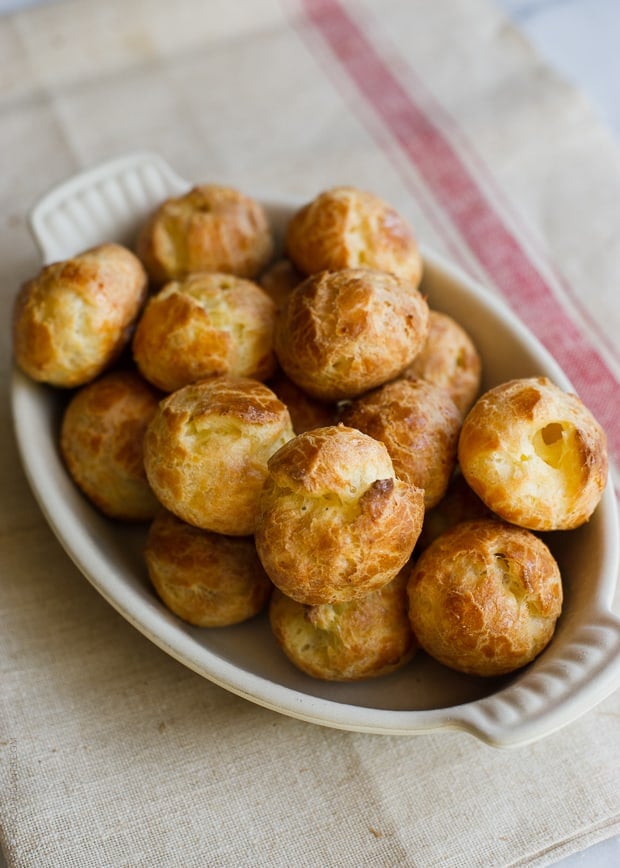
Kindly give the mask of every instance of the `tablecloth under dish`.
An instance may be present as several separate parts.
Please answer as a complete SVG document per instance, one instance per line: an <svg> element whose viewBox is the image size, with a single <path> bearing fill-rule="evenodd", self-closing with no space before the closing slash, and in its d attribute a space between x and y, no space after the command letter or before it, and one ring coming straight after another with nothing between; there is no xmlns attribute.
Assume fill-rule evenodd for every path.
<svg viewBox="0 0 620 868"><path fill-rule="evenodd" d="M550 72L489 0L243 1L64 1L0 18L0 220L2 413L0 461L0 744L2 759L1 836L9 866L364 866L480 866L543 865L620 831L620 696L617 692L585 716L544 740L510 751L494 750L462 732L390 737L329 730L269 712L218 688L165 655L123 620L78 573L48 529L20 469L8 408L11 306L17 286L40 266L26 223L28 209L49 187L81 169L128 151L154 149L186 178L308 198L329 185L351 183L382 195L409 218L419 236L503 296L550 349L607 430L612 458L620 457L618 390L620 363L620 155L580 94Z"/></svg>

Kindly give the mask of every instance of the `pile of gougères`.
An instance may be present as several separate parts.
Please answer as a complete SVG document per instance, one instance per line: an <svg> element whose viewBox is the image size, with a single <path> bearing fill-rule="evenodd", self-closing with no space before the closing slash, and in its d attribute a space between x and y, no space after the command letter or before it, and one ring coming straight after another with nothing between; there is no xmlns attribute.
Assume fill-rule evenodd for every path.
<svg viewBox="0 0 620 868"><path fill-rule="evenodd" d="M501 675L530 663L551 640L562 606L562 582L557 563L538 532L574 529L589 519L601 498L608 472L605 433L580 400L543 377L517 378L480 394L481 362L472 338L455 319L430 307L420 288L424 265L413 233L403 217L377 196L352 187L330 188L291 214L283 252L277 254L267 213L259 202L227 186L203 185L163 202L143 225L133 250L111 242L47 266L23 286L15 302L13 330L15 362L29 377L68 393L59 442L68 473L96 508L118 522L150 522L145 552L149 579L164 604L187 623L216 629L247 620L266 608L274 638L293 664L313 677L342 681L384 675L406 664L420 648L446 666L475 675Z"/></svg>

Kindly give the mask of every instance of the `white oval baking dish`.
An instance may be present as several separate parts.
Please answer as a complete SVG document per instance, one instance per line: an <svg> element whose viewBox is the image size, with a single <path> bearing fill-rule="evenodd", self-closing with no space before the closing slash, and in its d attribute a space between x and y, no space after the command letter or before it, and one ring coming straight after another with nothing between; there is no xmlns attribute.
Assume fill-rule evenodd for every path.
<svg viewBox="0 0 620 868"><path fill-rule="evenodd" d="M102 517L85 501L68 477L57 450L57 433L63 395L13 371L12 402L15 429L24 468L41 509L62 546L92 585L135 627L167 653L216 684L264 707L310 722L348 730L407 735L450 728L467 731L491 745L505 747L526 743L547 735L586 712L620 685L620 620L611 609L618 572L618 518L611 481L591 522L574 532L552 534L548 540L560 564L565 587L565 605L553 642L533 664L508 678L487 680L459 675L420 655L405 668L388 677L354 684L332 684L313 680L292 667L272 641L265 616L238 626L216 630L192 628L166 610L149 586L141 553L146 530L120 526ZM31 212L31 228L44 262L52 262L109 239L130 244L146 214L165 197L183 192L191 186L155 154L141 153L121 157L80 174L47 193ZM422 248L425 262L424 290L432 306L453 316L468 330L479 348L484 364L485 388L515 376L546 375L564 389L571 389L570 382L552 357L502 302L431 250ZM297 202L262 197L279 237Z"/></svg>

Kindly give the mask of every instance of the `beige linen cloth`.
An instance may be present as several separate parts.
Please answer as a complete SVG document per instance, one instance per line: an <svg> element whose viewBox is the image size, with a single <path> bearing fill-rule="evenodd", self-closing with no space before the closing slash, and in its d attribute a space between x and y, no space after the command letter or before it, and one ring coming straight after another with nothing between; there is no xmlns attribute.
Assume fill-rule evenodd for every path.
<svg viewBox="0 0 620 868"><path fill-rule="evenodd" d="M464 866L544 865L620 831L620 693L615 694L577 721L537 743L507 751L495 750L460 732L391 738L332 730L280 716L227 693L176 662L138 633L98 595L63 553L33 500L19 463L9 415L10 319L14 291L40 264L26 225L26 212L42 193L77 170L132 150L155 149L184 177L309 198L327 185L350 182L381 194L410 218L420 238L447 254L508 299L551 348L609 430L612 455L619 457L618 385L620 316L620 157L583 98L547 70L489 0L384 0L365 3L174 0L67 1L0 18L0 254L2 321L2 440L0 454L0 745L2 756L1 836L9 866L49 866Z"/></svg>

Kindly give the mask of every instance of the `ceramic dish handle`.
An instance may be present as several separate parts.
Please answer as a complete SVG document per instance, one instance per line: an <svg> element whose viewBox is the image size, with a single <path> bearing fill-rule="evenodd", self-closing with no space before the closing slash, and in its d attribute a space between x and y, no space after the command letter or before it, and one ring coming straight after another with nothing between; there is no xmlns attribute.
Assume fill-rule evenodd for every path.
<svg viewBox="0 0 620 868"><path fill-rule="evenodd" d="M560 656L533 668L525 679L488 698L466 707L459 725L484 741L498 747L521 745L552 733L567 722L567 706L571 708L570 721L591 709L620 687L620 618L611 612L595 613L577 628L573 637Z"/></svg>
<svg viewBox="0 0 620 868"><path fill-rule="evenodd" d="M72 180L52 189L39 201L30 214L30 229L45 263L67 258L101 242L102 238L128 244L134 239L137 229L154 207L167 197L181 194L189 188L189 183L176 174L158 155L145 152L127 155L110 161L76 175Z"/></svg>

